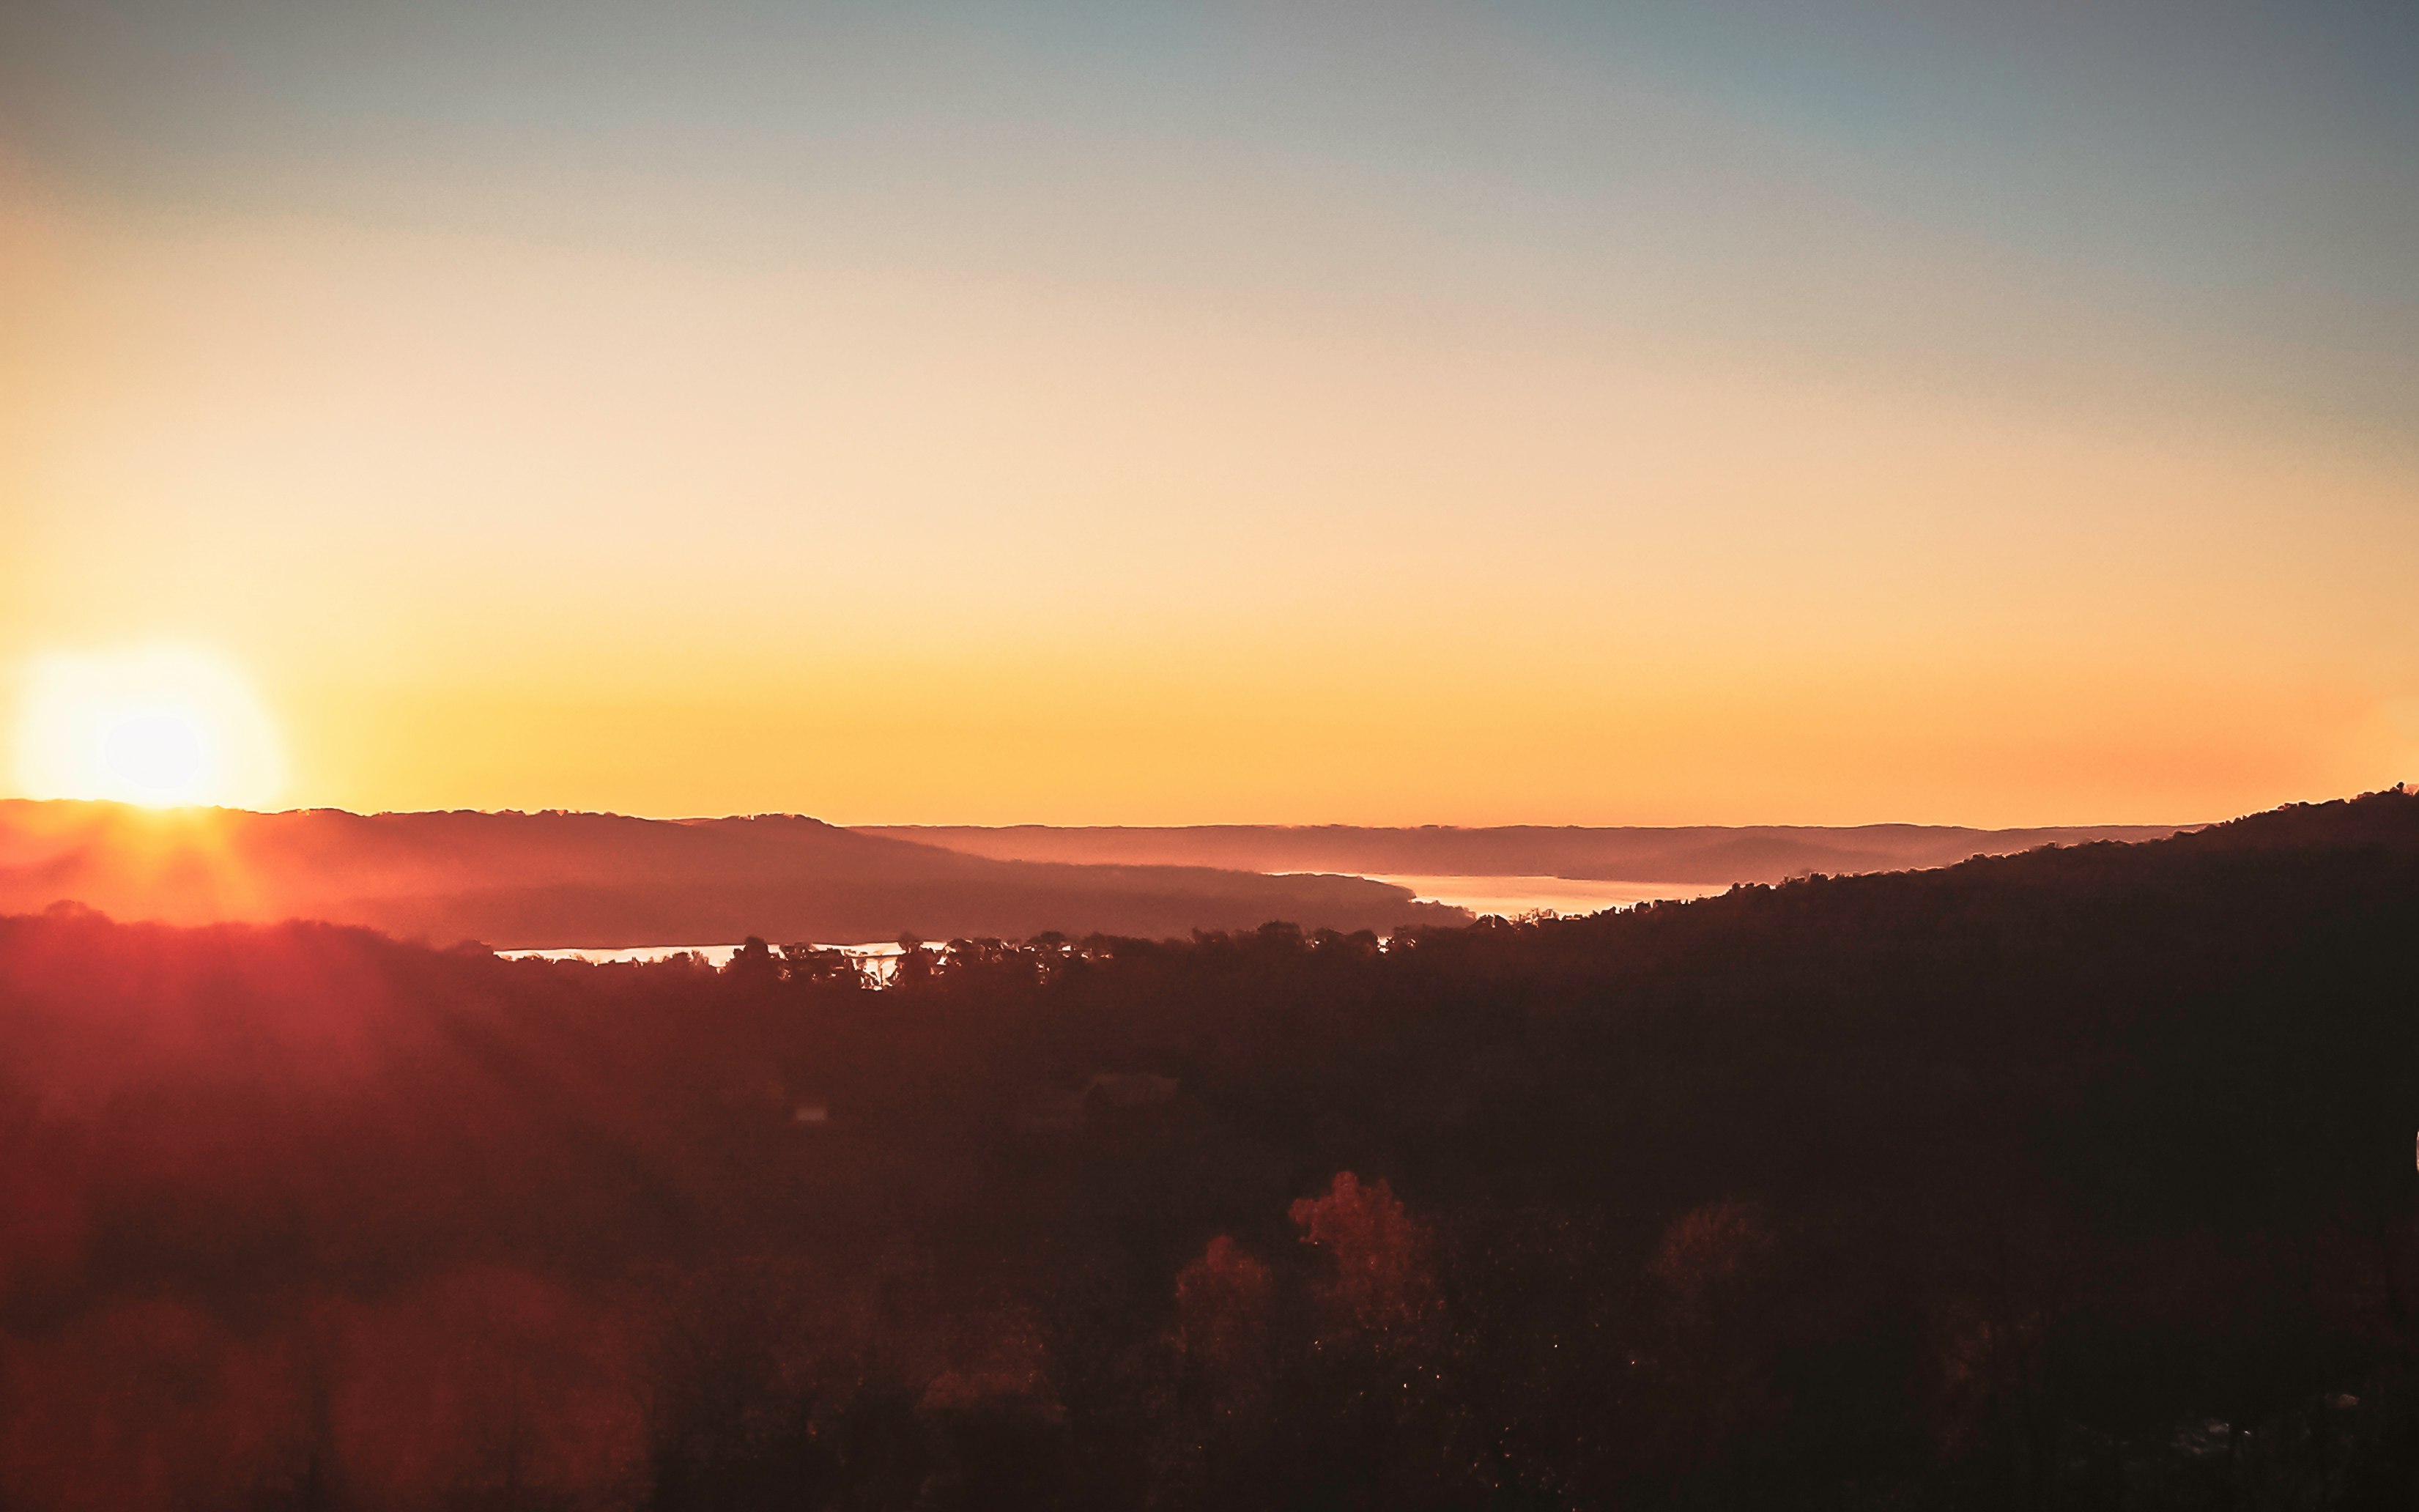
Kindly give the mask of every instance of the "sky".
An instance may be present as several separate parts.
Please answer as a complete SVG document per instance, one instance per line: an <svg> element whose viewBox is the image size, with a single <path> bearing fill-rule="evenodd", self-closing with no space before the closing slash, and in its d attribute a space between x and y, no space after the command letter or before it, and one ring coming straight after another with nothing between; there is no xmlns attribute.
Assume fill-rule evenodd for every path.
<svg viewBox="0 0 2419 1512"><path fill-rule="evenodd" d="M2419 779L2419 20L2407 3L1457 5L196 4L11 1L0 8L0 699L63 656L204 655L245 676L282 738L277 806L809 812L860 823L2184 823Z"/></svg>

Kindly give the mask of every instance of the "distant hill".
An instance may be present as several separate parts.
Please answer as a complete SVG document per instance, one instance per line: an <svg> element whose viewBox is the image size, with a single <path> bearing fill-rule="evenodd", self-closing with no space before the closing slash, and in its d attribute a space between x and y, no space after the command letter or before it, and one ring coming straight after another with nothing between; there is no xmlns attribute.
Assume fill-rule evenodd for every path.
<svg viewBox="0 0 2419 1512"><path fill-rule="evenodd" d="M996 859L1100 864L1205 866L1272 872L1313 872L1385 875L1546 876L1706 884L1778 881L1812 872L1845 874L1935 868L1982 855L2009 855L2051 844L2161 840L2178 832L2179 825L2113 825L2003 829L1884 824L1855 826L1583 826L1409 827L1218 825L1169 827L942 826L866 826L857 833L932 844Z"/></svg>
<svg viewBox="0 0 2419 1512"><path fill-rule="evenodd" d="M120 918L187 923L314 918L444 943L473 938L497 948L610 948L740 940L855 942L900 936L1025 938L1047 931L1180 937L1196 929L1247 929L1273 919L1348 932L1464 918L1459 911L1414 902L1409 889L1355 876L1266 876L1194 865L1084 865L993 859L788 816L665 821L591 813L455 811L361 815L331 809L271 813L220 810L157 812L106 803L0 801L0 913L31 912L69 900Z"/></svg>

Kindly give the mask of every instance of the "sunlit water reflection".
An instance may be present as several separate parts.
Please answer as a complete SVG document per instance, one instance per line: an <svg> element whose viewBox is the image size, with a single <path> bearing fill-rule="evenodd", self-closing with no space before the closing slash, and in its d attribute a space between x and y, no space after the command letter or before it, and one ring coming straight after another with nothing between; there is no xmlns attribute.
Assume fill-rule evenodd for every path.
<svg viewBox="0 0 2419 1512"><path fill-rule="evenodd" d="M1542 912L1569 918L1632 906L1645 901L1691 899L1723 892L1730 884L1618 880L1577 879L1547 875L1373 874L1372 879L1410 887L1418 900L1462 907L1475 914L1515 918Z"/></svg>
<svg viewBox="0 0 2419 1512"><path fill-rule="evenodd" d="M681 954L692 955L717 968L728 965L743 947L739 943L719 944L652 945L608 949L514 949L494 952L501 958L587 962L593 964L621 964L660 962ZM815 944L812 949L839 951L860 963L884 966L903 953L903 948L895 942L852 944Z"/></svg>

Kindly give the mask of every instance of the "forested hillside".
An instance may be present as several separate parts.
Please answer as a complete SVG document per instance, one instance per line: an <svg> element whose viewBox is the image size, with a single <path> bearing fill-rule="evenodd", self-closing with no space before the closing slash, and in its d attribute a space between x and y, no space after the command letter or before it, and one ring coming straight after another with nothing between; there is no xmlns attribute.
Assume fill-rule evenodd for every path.
<svg viewBox="0 0 2419 1512"><path fill-rule="evenodd" d="M1805 881L1590 918L1357 935L1270 927L1181 940L962 941L915 954L883 991L834 955L752 947L729 967L556 964L411 947L351 927L122 925L73 908L0 921L0 1505L12 1507L1964 1507L2406 1506L2419 1472L2411 1307L2419 1307L2419 798L2397 792L2267 814L2165 841L2052 849L1930 872Z"/></svg>

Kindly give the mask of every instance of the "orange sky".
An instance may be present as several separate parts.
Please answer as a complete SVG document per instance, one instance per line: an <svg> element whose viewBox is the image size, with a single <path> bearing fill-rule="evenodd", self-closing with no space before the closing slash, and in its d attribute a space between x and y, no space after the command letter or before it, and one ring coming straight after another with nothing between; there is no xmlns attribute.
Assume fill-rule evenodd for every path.
<svg viewBox="0 0 2419 1512"><path fill-rule="evenodd" d="M1355 158L1314 122L1273 141L1115 95L1096 107L1123 125L1038 121L980 99L930 131L1027 132L1026 178L951 178L938 151L834 187L686 173L433 145L410 117L313 154L239 141L190 161L138 145L103 151L26 116L0 150L0 661L159 642L201 646L247 670L285 734L288 804L805 812L857 822L2184 822L2419 778L2419 458L2392 377L2325 385L2382 358L2139 291L2108 248L1887 195L1911 170L1875 147L1752 116L1630 62L1596 76L1489 34L1463 52L1525 60L1571 99L1688 129L1696 176L1532 183L1519 150L1471 162L1394 142ZM1727 259L1559 230L1540 205L1667 218ZM2389 335L2407 314L2407 282L2362 290ZM786 142L845 130L819 119L762 128Z"/></svg>

